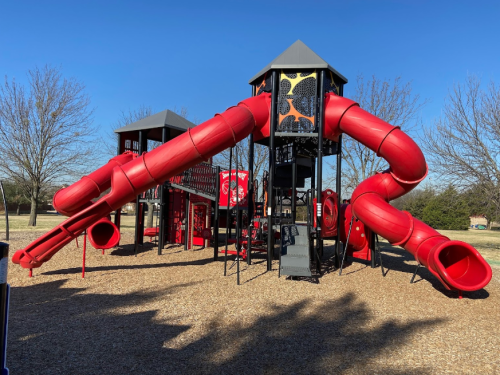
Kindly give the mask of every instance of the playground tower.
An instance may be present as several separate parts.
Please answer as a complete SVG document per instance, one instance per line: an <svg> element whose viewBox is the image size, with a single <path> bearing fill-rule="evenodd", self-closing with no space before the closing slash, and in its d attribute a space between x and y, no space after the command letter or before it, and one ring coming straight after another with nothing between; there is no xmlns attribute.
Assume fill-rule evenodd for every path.
<svg viewBox="0 0 500 375"><path fill-rule="evenodd" d="M306 193L310 200L317 205L311 215L316 217L315 222L321 223L322 209L321 199L323 171L323 156L337 155L336 187L338 203L336 207L340 207L340 177L342 139L340 135L337 142L322 137L324 125L325 95L328 91L343 97L343 88L348 80L301 41L298 40L249 80L254 96L265 92L271 94L271 109L269 133L267 137L255 139L250 135L250 150L249 181L253 179L253 157L254 142L269 147L266 219L268 228L274 228L288 223L294 225L296 218L298 188L305 188L305 179L310 178L310 188ZM289 266L294 268L293 275L310 276L308 254L301 254L297 259L283 258L282 265L286 275L287 262L291 261ZM320 224L317 228L309 227L308 236L314 244L315 260L323 254L323 238ZM291 203L291 218L285 218L281 212L277 213L276 206L285 201ZM270 271L275 237L268 236L267 266ZM336 221L337 226L336 235L337 253L339 252L340 216ZM249 216L252 220L254 207L249 206ZM249 196L254 193L250 189ZM308 199L302 199L303 204Z"/></svg>

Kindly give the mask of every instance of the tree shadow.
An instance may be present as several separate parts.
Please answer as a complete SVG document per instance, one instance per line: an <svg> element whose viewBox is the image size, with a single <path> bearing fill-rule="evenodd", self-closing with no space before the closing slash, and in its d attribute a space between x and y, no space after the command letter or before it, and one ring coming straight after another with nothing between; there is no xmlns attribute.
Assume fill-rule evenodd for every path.
<svg viewBox="0 0 500 375"><path fill-rule="evenodd" d="M411 253L402 248L394 246L384 240L380 240L380 245L381 255L385 273L384 276L394 271L408 274L408 284L417 268L417 262ZM458 298L458 292L446 289L438 279L425 267L420 267L414 280L414 284L424 280L428 282L433 288L450 298ZM343 271L342 275L347 275L364 270L370 266L370 262L351 257L346 257L344 263ZM482 288L481 290L470 292L463 292L463 297L469 299L484 299L489 297L489 293ZM322 275L338 270L334 267L333 258L329 258L322 262ZM348 269L354 262L366 266L355 270L344 272L344 270ZM334 245L324 248L332 253ZM377 253L376 257L377 267L380 267L380 261Z"/></svg>
<svg viewBox="0 0 500 375"><path fill-rule="evenodd" d="M117 256L135 256L135 245L133 244L128 244L126 245L121 245L117 248L111 251L110 255ZM148 242L144 242L144 244L140 245L138 245L137 250L137 254L139 254L147 252L157 248L156 244Z"/></svg>
<svg viewBox="0 0 500 375"><path fill-rule="evenodd" d="M354 294L347 294L332 301L317 304L311 309L312 300L306 299L290 305L272 307L272 311L245 325L242 320L229 321L220 316L203 324L207 327L203 336L184 345L170 345L192 327L171 322L159 322L155 319L156 311L126 312L135 306L149 302L158 297L167 298L191 284L181 284L158 291L118 295L81 293L84 289L63 287L66 281L57 281L33 286L13 288L9 330L8 365L12 373L27 374L125 374L133 372L147 374L304 374L346 373L431 374L434 369L426 367L394 368L387 364L382 365L376 359L407 344L413 336L445 322L441 319L400 322L391 319L373 324L372 319L375 315Z"/></svg>
<svg viewBox="0 0 500 375"><path fill-rule="evenodd" d="M207 264L213 262L213 258L206 258L204 259L199 259L191 261L182 262L164 263L145 264L139 265L127 265L105 266L85 267L85 273L108 271L124 270L131 269L144 269L165 268L181 266L202 266ZM82 272L82 268L78 267L71 268L61 269L58 270L43 272L42 275L52 275L77 274Z"/></svg>

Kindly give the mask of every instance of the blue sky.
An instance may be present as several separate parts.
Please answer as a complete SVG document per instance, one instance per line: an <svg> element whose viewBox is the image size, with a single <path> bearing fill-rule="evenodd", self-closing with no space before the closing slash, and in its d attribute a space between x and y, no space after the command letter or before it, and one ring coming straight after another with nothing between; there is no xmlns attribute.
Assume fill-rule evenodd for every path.
<svg viewBox="0 0 500 375"><path fill-rule="evenodd" d="M407 81L412 81L415 92L430 101L420 115L428 125L438 116L449 87L456 82L463 82L468 74L478 74L486 81L500 82L500 3L495 1L320 1L202 1L17 1L3 2L0 11L0 73L20 81L25 80L25 72L36 65L50 64L61 68L65 76L73 76L85 84L95 110L95 124L105 133L123 110L134 109L141 105L151 106L155 111L184 106L189 109L191 117L203 121L250 95L249 79L296 40L301 40L350 80L344 92L348 96L358 74L391 79L400 76Z"/></svg>

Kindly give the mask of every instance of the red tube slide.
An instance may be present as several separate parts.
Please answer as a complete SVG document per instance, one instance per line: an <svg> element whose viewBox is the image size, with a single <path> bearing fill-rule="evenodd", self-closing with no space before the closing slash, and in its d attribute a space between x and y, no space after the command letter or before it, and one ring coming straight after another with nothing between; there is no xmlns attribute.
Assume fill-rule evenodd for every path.
<svg viewBox="0 0 500 375"><path fill-rule="evenodd" d="M488 284L492 276L491 268L478 252L469 244L459 241L452 241L409 214L395 209L388 202L412 190L427 175L427 167L424 156L415 142L399 129L362 110L355 102L329 93L326 98L325 119L325 137L335 139L342 133L346 133L384 158L390 165L389 169L362 182L354 191L351 201L353 215L369 228L388 240L392 245L401 246L412 254L418 262L428 268L448 290L470 291L479 290Z"/></svg>
<svg viewBox="0 0 500 375"><path fill-rule="evenodd" d="M88 175L83 177L75 183L56 192L53 198L53 206L58 212L67 216L72 216L82 210L92 205L92 200L98 197L106 190L111 187L111 174L114 167L123 165L134 159L137 155L128 151L109 160L107 164ZM120 239L120 233L117 227L113 224L107 216L88 228L89 242L97 249L108 249L117 245Z"/></svg>
<svg viewBox="0 0 500 375"><path fill-rule="evenodd" d="M133 199L141 193L152 187L162 183L171 177L209 158L226 149L233 146L254 131L254 136L262 138L262 132L269 128L269 118L270 94L262 94L246 100L192 129L161 146L123 165L117 165L112 169L111 180L111 191L90 206L75 214L47 233L39 238L22 250L17 251L12 258L13 262L19 264L25 268L34 268L39 267L74 238L90 226Z"/></svg>

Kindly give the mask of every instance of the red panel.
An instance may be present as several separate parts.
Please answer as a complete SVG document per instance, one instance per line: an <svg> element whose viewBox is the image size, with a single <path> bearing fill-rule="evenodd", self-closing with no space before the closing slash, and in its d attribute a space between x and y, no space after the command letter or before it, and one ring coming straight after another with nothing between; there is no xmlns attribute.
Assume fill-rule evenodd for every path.
<svg viewBox="0 0 500 375"><path fill-rule="evenodd" d="M238 171L238 185L236 189L236 170L232 170L231 173L228 171L224 171L220 173L220 179L221 183L220 192L220 198L219 202L220 206L227 206L228 196L228 190L230 193L230 207L235 207L237 200L237 190L238 192L238 203L240 207L248 207L248 171Z"/></svg>

